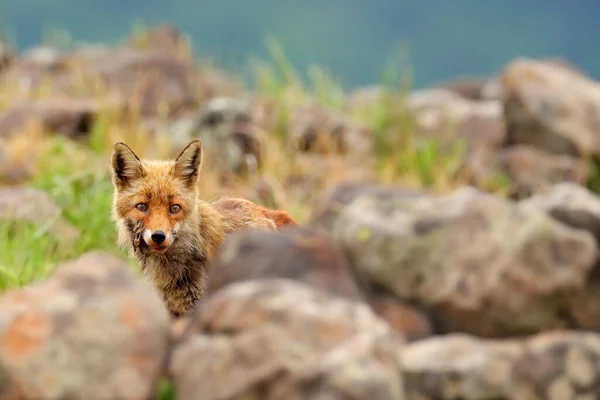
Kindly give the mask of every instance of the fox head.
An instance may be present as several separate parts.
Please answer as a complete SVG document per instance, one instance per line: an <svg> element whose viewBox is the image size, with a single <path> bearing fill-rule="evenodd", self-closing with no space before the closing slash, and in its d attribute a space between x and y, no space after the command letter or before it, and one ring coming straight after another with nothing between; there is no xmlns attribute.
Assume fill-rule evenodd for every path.
<svg viewBox="0 0 600 400"><path fill-rule="evenodd" d="M198 194L197 185L202 158L202 144L200 140L195 140L188 144L175 160L142 160L125 144L121 142L114 144L111 174L114 187L113 210L113 218L117 223L119 230L119 241L122 246L133 241L134 248L164 254L175 241L178 233L185 229L187 224L192 224L196 219L196 202Z"/></svg>

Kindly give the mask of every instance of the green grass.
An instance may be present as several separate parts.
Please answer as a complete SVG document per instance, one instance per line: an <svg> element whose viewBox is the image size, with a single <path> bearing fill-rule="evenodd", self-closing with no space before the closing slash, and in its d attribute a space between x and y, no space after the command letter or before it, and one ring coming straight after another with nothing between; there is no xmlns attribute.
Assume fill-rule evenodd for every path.
<svg viewBox="0 0 600 400"><path fill-rule="evenodd" d="M74 162L73 155L64 138L56 137L53 141L53 146L40 160L40 174L27 186L42 190L49 194L62 211L64 218L80 231L75 241L69 241L50 232L43 224L37 225L30 223L0 222L0 291L19 286L45 278L61 262L71 259L91 250L102 250L119 255L124 255L115 244L115 227L110 218L110 212L112 197L112 186L108 169L83 168L79 169Z"/></svg>

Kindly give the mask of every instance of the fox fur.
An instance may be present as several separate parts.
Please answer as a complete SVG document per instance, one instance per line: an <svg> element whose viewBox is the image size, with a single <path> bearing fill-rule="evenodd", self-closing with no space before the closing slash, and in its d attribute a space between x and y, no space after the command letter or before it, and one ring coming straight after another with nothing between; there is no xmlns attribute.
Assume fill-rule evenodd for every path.
<svg viewBox="0 0 600 400"><path fill-rule="evenodd" d="M177 317L189 314L204 291L208 264L228 234L240 229L264 229L273 231L289 226L298 226L293 218L285 211L269 209L242 198L223 197L211 203L199 199L198 183L203 151L201 140L195 140L188 144L175 160L142 160L123 142L116 143L113 150L111 175L114 189L112 216L117 228L117 244L130 250L139 263L144 275L162 296L171 315Z"/></svg>

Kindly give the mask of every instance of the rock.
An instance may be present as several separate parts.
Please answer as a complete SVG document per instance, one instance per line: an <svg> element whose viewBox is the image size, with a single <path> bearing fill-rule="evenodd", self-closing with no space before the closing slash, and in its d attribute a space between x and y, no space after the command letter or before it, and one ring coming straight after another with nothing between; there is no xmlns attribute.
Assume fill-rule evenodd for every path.
<svg viewBox="0 0 600 400"><path fill-rule="evenodd" d="M327 236L318 233L309 228L299 227L277 232L256 232L244 231L231 234L221 247L210 267L206 291L207 295L215 292L232 283L250 280L273 278L285 278L302 282L330 294L357 300L363 299L361 293L353 277L344 254Z"/></svg>
<svg viewBox="0 0 600 400"><path fill-rule="evenodd" d="M329 234L339 215L345 207L361 196L372 196L383 199L393 198L398 199L402 198L411 199L416 199L427 195L423 192L410 188L397 185L389 185L372 182L355 182L350 181L339 183L332 189L319 196L313 205L309 225Z"/></svg>
<svg viewBox="0 0 600 400"><path fill-rule="evenodd" d="M206 291L206 296L215 293L230 284L243 281L276 278L284 278L301 282L331 295L340 296L351 300L366 301L377 314L385 320L398 332L404 335L407 340L414 340L432 335L432 328L428 320L420 311L389 296L385 296L366 285L364 294L357 284L345 256L334 242L327 236L312 228L300 227L278 232L241 232L232 234L223 245L211 264Z"/></svg>
<svg viewBox="0 0 600 400"><path fill-rule="evenodd" d="M211 155L210 159L217 167L241 173L254 172L261 169L264 163L264 149L266 137L255 125L253 120L251 103L242 98L216 97L205 104L198 116L197 123L191 136L202 139Z"/></svg>
<svg viewBox="0 0 600 400"><path fill-rule="evenodd" d="M585 286L587 276L596 261L598 250L591 234L558 223L542 211L524 211L514 204L470 188L464 188L446 196L411 199L373 195L360 197L342 210L329 232L342 245L359 280L374 281L401 299L432 311L444 332L460 331L488 337L502 337L535 333L545 329L565 327L570 321L569 300Z"/></svg>
<svg viewBox="0 0 600 400"><path fill-rule="evenodd" d="M83 59L78 62L102 79L110 92L118 97L126 106L128 110L140 112L142 116L152 116L167 117L178 115L183 111L193 109L198 103L194 93L194 81L195 73L192 63L172 56L169 52L151 50L145 51L115 50L106 57L91 61Z"/></svg>
<svg viewBox="0 0 600 400"><path fill-rule="evenodd" d="M587 154L600 155L600 139L596 133L600 125L600 85L573 69L559 65L558 63L519 57L507 65L500 77L503 92L504 112L507 123L507 134L505 145L529 145L547 153L577 157Z"/></svg>
<svg viewBox="0 0 600 400"><path fill-rule="evenodd" d="M0 137L10 137L38 123L43 132L61 134L73 138L87 137L91 132L95 119L102 108L100 104L92 101L69 99L42 99L44 100L16 102L0 114Z"/></svg>
<svg viewBox="0 0 600 400"><path fill-rule="evenodd" d="M79 233L77 229L62 217L62 211L54 202L49 195L42 191L34 189L15 187L0 187L0 220L14 222L25 222L35 224L46 229L52 234L67 242L75 241Z"/></svg>
<svg viewBox="0 0 600 400"><path fill-rule="evenodd" d="M571 182L583 184L587 179L589 171L588 165L585 161L566 155L554 155L539 150L534 147L525 145L516 145L504 149L498 152L497 167L510 177L510 193L512 197L519 199L529 196L539 190L559 182Z"/></svg>
<svg viewBox="0 0 600 400"><path fill-rule="evenodd" d="M585 188L571 182L564 182L552 186L545 190L540 192L529 198L520 202L520 207L526 211L531 210L543 210L558 221L577 229L585 230L595 237L596 243L600 245L600 198ZM600 304L598 300L600 293L600 265L596 264L593 269L588 275L585 288L579 292L571 302L571 312L575 324L584 329L600 330Z"/></svg>
<svg viewBox="0 0 600 400"><path fill-rule="evenodd" d="M514 399L584 399L597 397L600 384L600 337L596 334L559 331L547 333L533 337L526 341L524 354L513 365Z"/></svg>
<svg viewBox="0 0 600 400"><path fill-rule="evenodd" d="M408 304L397 300L394 296L388 295L376 294L371 291L367 291L366 295L368 303L376 314L383 319L395 330L403 335L407 342L411 342L423 339L432 335L434 331L432 324L426 316L418 309Z"/></svg>
<svg viewBox="0 0 600 400"><path fill-rule="evenodd" d="M294 148L302 152L325 154L333 153L342 154L352 153L362 156L367 156L372 152L371 133L367 127L355 121L348 115L323 108L312 102L311 102L292 109L287 131L288 139Z"/></svg>
<svg viewBox="0 0 600 400"><path fill-rule="evenodd" d="M63 85L66 78L67 65L64 52L49 46L37 46L27 50L10 65L6 79L16 82L18 88L22 93L27 95L45 85L55 87Z"/></svg>
<svg viewBox="0 0 600 400"><path fill-rule="evenodd" d="M432 400L436 399L492 400L579 399L596 398L598 387L600 383L600 338L599 334L568 331L546 332L520 340L485 340L462 334L455 334L423 340L406 346L402 357L407 399Z"/></svg>
<svg viewBox="0 0 600 400"><path fill-rule="evenodd" d="M423 400L452 399L472 400L513 399L514 384L512 370L517 360L523 353L523 344L515 340L505 341L482 340L467 334L452 334L444 336L430 338L407 345L404 349L402 359L407 398Z"/></svg>
<svg viewBox="0 0 600 400"><path fill-rule="evenodd" d="M504 142L505 128L502 118L502 103L496 100L476 101L469 100L451 91L444 89L424 89L410 93L406 101L409 108L414 115L416 122L415 135L419 138L432 138L438 140L444 148L451 146L459 140L464 140L472 151L484 146L488 148L496 148Z"/></svg>
<svg viewBox="0 0 600 400"><path fill-rule="evenodd" d="M532 196L521 201L518 205L525 210L542 210L546 212L556 220L575 228L586 230L595 236L597 242L600 243L600 197L593 193L589 189L572 182L560 182L552 185L543 190L537 192Z"/></svg>
<svg viewBox="0 0 600 400"><path fill-rule="evenodd" d="M191 61L173 56L172 52L152 49L142 51L125 48L112 49L105 46L95 46L85 45L67 53L50 48L40 48L30 52L12 67L9 73L10 78L18 82L23 92L28 95L44 87L46 93L56 97L81 97L82 81L89 95L106 97L126 111L139 113L143 117L158 116L162 118L175 116L186 110L190 110L197 106L198 102L195 95L195 79L197 74Z"/></svg>
<svg viewBox="0 0 600 400"><path fill-rule="evenodd" d="M168 315L160 299L151 288L130 274L122 261L104 253L92 252L61 266L49 280L6 293L0 300L0 374L10 389L0 389L0 393L13 395L12 398L129 399L151 398L166 359L169 336Z"/></svg>
<svg viewBox="0 0 600 400"><path fill-rule="evenodd" d="M304 284L283 279L265 279L231 284L205 299L197 312L196 331L174 349L170 367L178 397L183 400L201 398L206 400L247 398L278 399L372 398L402 400L404 395L401 361L402 339L364 305L337 297L331 297Z"/></svg>
<svg viewBox="0 0 600 400"><path fill-rule="evenodd" d="M203 165L210 165L211 168L221 172L234 172L238 174L244 174L257 171L264 165L264 148L266 138L263 133L254 125L249 103L242 99L225 97L218 97L209 101L199 110L192 115L173 120L153 119L144 120L144 127L152 134L166 138L173 147L179 149L185 147L192 139L201 139L205 150Z"/></svg>

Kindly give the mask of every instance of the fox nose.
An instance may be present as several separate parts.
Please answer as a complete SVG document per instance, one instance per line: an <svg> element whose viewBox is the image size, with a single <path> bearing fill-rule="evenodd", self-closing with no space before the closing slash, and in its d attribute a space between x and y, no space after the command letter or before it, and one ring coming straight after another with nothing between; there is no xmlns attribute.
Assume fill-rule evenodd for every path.
<svg viewBox="0 0 600 400"><path fill-rule="evenodd" d="M166 236L164 232L162 231L156 231L152 233L151 238L155 243L159 244L163 242L166 238Z"/></svg>

